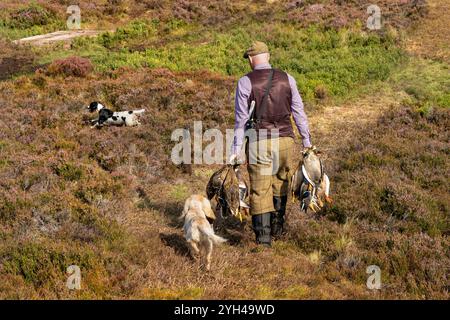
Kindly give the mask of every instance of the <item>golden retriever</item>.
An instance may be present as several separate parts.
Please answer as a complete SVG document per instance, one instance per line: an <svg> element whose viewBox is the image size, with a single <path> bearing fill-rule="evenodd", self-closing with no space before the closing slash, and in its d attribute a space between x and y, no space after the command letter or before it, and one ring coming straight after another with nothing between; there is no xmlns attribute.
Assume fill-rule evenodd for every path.
<svg viewBox="0 0 450 320"><path fill-rule="evenodd" d="M215 219L215 215L211 207L210 201L205 197L201 195L192 195L186 200L182 214L179 219L184 219L184 235L190 247L192 255L196 257L199 255L204 255L206 260L204 264L206 270L210 270L212 252L214 244L220 244L227 241L227 240L219 236L215 235L212 225L209 223L207 218L214 220Z"/></svg>

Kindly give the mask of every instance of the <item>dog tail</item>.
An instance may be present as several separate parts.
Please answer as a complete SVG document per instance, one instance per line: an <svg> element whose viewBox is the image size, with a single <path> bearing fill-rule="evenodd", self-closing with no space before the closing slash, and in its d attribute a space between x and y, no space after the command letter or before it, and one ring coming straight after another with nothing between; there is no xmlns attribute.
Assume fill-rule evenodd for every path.
<svg viewBox="0 0 450 320"><path fill-rule="evenodd" d="M203 233L216 244L220 244L226 242L227 240L215 234L211 226L200 225L199 228L202 233Z"/></svg>
<svg viewBox="0 0 450 320"><path fill-rule="evenodd" d="M145 112L145 109L140 109L138 110L134 110L133 113L136 114L140 114Z"/></svg>

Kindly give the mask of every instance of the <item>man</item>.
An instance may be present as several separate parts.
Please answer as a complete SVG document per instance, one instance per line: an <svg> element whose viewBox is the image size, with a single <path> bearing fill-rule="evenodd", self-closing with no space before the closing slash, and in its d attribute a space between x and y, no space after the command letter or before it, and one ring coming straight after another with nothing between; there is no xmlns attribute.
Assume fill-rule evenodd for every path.
<svg viewBox="0 0 450 320"><path fill-rule="evenodd" d="M271 237L278 237L282 234L288 193L290 172L294 170L291 166L294 134L291 121L291 114L301 135L304 148L311 148L310 136L307 117L304 111L303 103L297 88L295 79L285 72L273 69L269 63L270 55L266 44L256 41L245 51L244 58L248 60L253 71L240 79L237 84L235 103L235 135L232 148L232 153L229 162L234 163L240 158L240 154L246 133L244 129L250 117L249 108L254 100L257 138L250 139L247 147L248 167L250 179L250 203L253 229L256 236L256 243L271 247ZM266 142L265 148L261 148L261 142ZM262 134L268 132L267 138Z"/></svg>

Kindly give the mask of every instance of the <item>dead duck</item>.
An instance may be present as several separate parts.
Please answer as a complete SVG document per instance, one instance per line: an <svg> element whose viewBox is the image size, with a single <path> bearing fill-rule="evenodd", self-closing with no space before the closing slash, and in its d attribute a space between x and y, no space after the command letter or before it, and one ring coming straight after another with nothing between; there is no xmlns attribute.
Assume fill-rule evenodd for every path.
<svg viewBox="0 0 450 320"><path fill-rule="evenodd" d="M330 190L330 181L327 175L325 174L323 164L319 156L320 154L316 147L312 147L303 152L303 158L300 162L297 169L292 177L291 184L291 192L294 199L298 199L301 205L301 209L306 212L309 209L314 212L318 212L324 207L325 203L331 203L333 199L329 196Z"/></svg>
<svg viewBox="0 0 450 320"><path fill-rule="evenodd" d="M248 195L248 189L247 184L243 178L238 165L225 165L211 176L206 188L206 193L209 200L216 198L217 206L216 210L223 217L230 215L237 217L242 221L241 208L249 208L246 202Z"/></svg>

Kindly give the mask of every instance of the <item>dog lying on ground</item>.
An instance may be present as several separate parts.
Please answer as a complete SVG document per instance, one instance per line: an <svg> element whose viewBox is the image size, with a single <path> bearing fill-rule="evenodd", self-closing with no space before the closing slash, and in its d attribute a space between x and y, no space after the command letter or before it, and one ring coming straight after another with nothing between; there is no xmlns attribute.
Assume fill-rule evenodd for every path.
<svg viewBox="0 0 450 320"><path fill-rule="evenodd" d="M95 119L90 122L95 124L90 128L94 128L98 126L109 125L116 125L135 126L140 125L136 115L145 112L145 109L129 111L114 112L104 107L100 102L94 101L87 107L91 113L97 111L98 111L99 115L98 119Z"/></svg>
<svg viewBox="0 0 450 320"><path fill-rule="evenodd" d="M215 219L215 215L211 207L210 201L206 197L199 195L192 195L186 200L182 214L180 217L181 220L184 219L184 235L190 247L192 255L196 257L201 254L205 255L205 261L204 265L206 270L210 270L212 252L214 244L220 244L227 241L227 240L219 236L215 235L212 225L208 222L208 218L213 220Z"/></svg>

